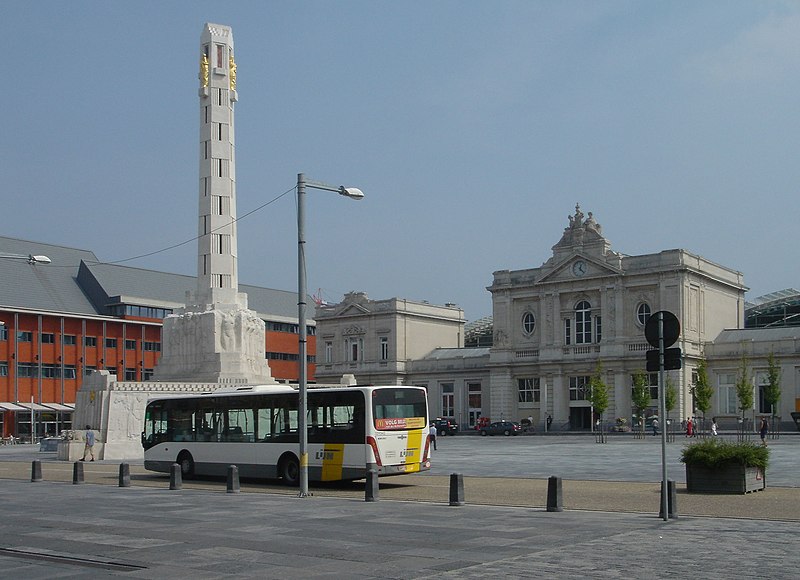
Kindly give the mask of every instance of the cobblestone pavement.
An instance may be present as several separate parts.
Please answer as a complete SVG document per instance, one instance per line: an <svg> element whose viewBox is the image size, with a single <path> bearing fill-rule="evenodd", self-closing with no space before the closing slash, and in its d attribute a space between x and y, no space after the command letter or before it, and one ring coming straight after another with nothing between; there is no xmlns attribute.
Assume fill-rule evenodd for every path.
<svg viewBox="0 0 800 580"><path fill-rule="evenodd" d="M549 513L541 509L393 501L366 502L354 499L322 497L300 498L285 495L156 488L45 482L38 483L0 479L0 539L0 567L3 577L32 579L117 577L162 579L253 578L536 578L635 578L652 576L678 578L795 578L800 561L796 522L683 517L665 522L654 515L572 511Z"/></svg>
<svg viewBox="0 0 800 580"><path fill-rule="evenodd" d="M657 517L659 504L660 448L655 442L619 440L598 446L590 437L531 437L511 438L443 437L429 473L381 480L379 502L365 502L363 482L313 487L315 497L298 499L295 491L266 482L242 482L242 494L225 494L225 480L185 481L183 490L169 490L167 476L145 472L140 461L131 463L132 488L117 488L118 462L104 461L83 464L86 484L71 485L73 465L28 446L0 448L0 576L11 578L332 578L384 578L589 577L606 578L663 576L678 578L796 578L800 563L800 550L796 550L800 500L797 476L800 437L785 437L774 444L766 491L740 496L687 495L678 476L678 518L666 522ZM564 512L545 512L547 475L564 477ZM449 473L464 473L466 506L448 506ZM32 459L41 460L44 482L30 482ZM671 472L680 475L680 463ZM619 472L626 480L611 478Z"/></svg>

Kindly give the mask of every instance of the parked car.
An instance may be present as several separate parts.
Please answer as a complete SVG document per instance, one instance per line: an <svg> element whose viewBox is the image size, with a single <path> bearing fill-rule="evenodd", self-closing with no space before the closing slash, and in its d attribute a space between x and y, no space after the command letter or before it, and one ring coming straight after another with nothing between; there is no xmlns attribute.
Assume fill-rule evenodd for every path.
<svg viewBox="0 0 800 580"><path fill-rule="evenodd" d="M454 420L447 418L438 418L433 422L437 430L437 434L440 436L453 435L457 434L458 430L458 424Z"/></svg>
<svg viewBox="0 0 800 580"><path fill-rule="evenodd" d="M480 429L480 435L483 436L501 434L506 436L515 435L515 436L522 431L521 425L517 422L505 421L497 421L499 422L494 422Z"/></svg>

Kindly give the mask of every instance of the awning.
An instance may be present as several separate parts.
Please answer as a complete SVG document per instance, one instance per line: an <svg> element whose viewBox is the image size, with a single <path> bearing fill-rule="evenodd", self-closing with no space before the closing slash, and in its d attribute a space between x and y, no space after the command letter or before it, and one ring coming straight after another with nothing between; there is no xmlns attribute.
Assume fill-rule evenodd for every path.
<svg viewBox="0 0 800 580"><path fill-rule="evenodd" d="M73 412L74 408L73 406L57 403L48 402L44 405L50 409L61 412Z"/></svg>
<svg viewBox="0 0 800 580"><path fill-rule="evenodd" d="M20 409L14 409L20 411L29 411L32 409L37 412L43 411L48 412L53 411L53 409L37 403L20 402L14 404Z"/></svg>
<svg viewBox="0 0 800 580"><path fill-rule="evenodd" d="M29 411L30 407L26 408L14 403L6 402L0 402L0 409L7 411Z"/></svg>

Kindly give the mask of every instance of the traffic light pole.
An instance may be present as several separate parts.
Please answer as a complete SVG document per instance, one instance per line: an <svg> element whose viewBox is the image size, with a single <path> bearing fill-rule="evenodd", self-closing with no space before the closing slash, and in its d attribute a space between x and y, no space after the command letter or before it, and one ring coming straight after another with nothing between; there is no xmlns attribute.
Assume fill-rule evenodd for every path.
<svg viewBox="0 0 800 580"><path fill-rule="evenodd" d="M664 521L668 521L669 516L668 511L668 480L666 455L667 433L666 410L666 395L665 374L664 369L665 365L664 324L664 316L663 311L658 311L659 358L659 410L661 429L662 479L661 497L662 505L661 510Z"/></svg>

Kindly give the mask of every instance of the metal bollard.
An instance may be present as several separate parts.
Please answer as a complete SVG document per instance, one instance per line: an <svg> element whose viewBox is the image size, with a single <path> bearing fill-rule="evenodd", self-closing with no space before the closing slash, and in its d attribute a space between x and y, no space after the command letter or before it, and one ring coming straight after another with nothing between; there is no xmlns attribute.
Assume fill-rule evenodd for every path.
<svg viewBox="0 0 800 580"><path fill-rule="evenodd" d="M238 467L235 465L229 465L227 472L227 493L240 493L240 485Z"/></svg>
<svg viewBox="0 0 800 580"><path fill-rule="evenodd" d="M131 487L130 468L129 463L121 463L119 467L119 475L118 477L119 487Z"/></svg>
<svg viewBox="0 0 800 580"><path fill-rule="evenodd" d="M365 489L365 502L374 502L379 500L379 492L378 473L376 469L372 468L367 469Z"/></svg>
<svg viewBox="0 0 800 580"><path fill-rule="evenodd" d="M449 505L452 506L462 506L465 504L464 497L464 491L463 474L456 473L452 473L450 477L450 482Z"/></svg>
<svg viewBox="0 0 800 580"><path fill-rule="evenodd" d="M668 519L678 519L677 502L677 497L676 484L674 480L667 480L667 501ZM662 480L660 502L659 517L664 518L663 508L664 488L663 482Z"/></svg>
<svg viewBox="0 0 800 580"><path fill-rule="evenodd" d="M72 484L84 484L84 463L77 461L73 465L73 479Z"/></svg>
<svg viewBox="0 0 800 580"><path fill-rule="evenodd" d="M548 478L547 506L546 511L551 512L559 512L563 511L563 495L562 480L560 477L552 476Z"/></svg>
<svg viewBox="0 0 800 580"><path fill-rule="evenodd" d="M179 464L175 463L171 465L170 474L170 483L169 490L182 490L182 477L181 468Z"/></svg>
<svg viewBox="0 0 800 580"><path fill-rule="evenodd" d="M42 482L42 469L40 460L34 460L32 463L31 478L31 482Z"/></svg>

